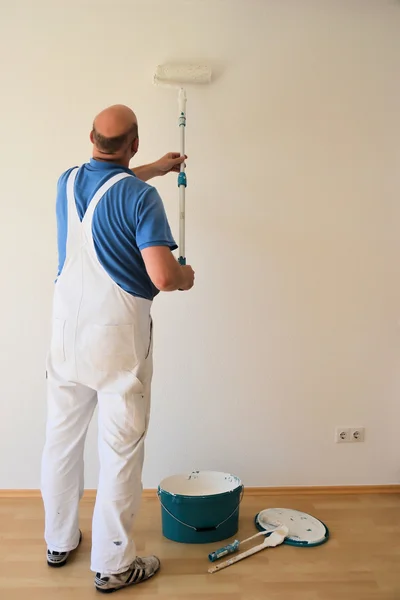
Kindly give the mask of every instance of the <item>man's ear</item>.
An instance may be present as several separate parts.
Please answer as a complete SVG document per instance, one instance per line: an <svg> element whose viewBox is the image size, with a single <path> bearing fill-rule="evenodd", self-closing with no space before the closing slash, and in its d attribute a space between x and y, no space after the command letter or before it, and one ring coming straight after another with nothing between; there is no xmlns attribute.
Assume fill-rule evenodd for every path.
<svg viewBox="0 0 400 600"><path fill-rule="evenodd" d="M135 155L138 151L139 145L139 139L138 137L134 139L132 143L132 151Z"/></svg>
<svg viewBox="0 0 400 600"><path fill-rule="evenodd" d="M90 133L90 140L93 145L94 143L94 134L93 129Z"/></svg>

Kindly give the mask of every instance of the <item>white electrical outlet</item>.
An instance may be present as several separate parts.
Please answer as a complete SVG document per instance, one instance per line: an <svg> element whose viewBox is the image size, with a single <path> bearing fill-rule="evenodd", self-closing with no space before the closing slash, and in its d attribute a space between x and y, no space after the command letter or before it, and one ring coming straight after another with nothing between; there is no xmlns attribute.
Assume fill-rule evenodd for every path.
<svg viewBox="0 0 400 600"><path fill-rule="evenodd" d="M357 442L357 443L365 441L365 427L352 428L342 427L337 427L335 431L335 443L350 443Z"/></svg>
<svg viewBox="0 0 400 600"><path fill-rule="evenodd" d="M338 443L347 443L351 441L351 436L350 432L351 432L350 428L347 428L337 427L335 433L335 442Z"/></svg>
<svg viewBox="0 0 400 600"><path fill-rule="evenodd" d="M364 442L365 438L365 429L364 427L360 427L358 428L353 428L350 430L350 434L351 442Z"/></svg>

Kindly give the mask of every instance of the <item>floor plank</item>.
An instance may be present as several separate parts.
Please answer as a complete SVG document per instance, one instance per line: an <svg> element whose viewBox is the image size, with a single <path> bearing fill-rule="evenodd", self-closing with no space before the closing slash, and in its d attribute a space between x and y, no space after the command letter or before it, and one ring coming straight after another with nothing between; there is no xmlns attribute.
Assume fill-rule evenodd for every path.
<svg viewBox="0 0 400 600"><path fill-rule="evenodd" d="M208 552L219 545L180 545L162 538L160 509L157 499L144 499L135 534L139 553L157 553L162 560L162 570L158 576L142 585L119 593L120 598L134 594L135 600L179 600L193 596L194 600L400 600L400 496L375 495L345 496L292 496L245 497L241 507L239 539L255 533L254 517L257 512L269 506L288 506L314 514L328 525L332 536L329 542L321 547L306 549L283 546L265 551L219 573L208 575ZM91 519L93 507L92 500L83 500L81 507L81 526L85 536L82 545L67 567L60 570L48 569L45 560L45 549L43 541L43 517L41 500L35 499L8 499L0 500L0 597L9 600L88 600L99 597L93 587L93 575L89 572Z"/></svg>

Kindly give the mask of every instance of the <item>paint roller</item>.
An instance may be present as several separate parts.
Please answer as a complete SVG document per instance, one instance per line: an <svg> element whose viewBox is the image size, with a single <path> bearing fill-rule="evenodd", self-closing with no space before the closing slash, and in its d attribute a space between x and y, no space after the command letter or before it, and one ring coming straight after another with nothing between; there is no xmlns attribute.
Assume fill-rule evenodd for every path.
<svg viewBox="0 0 400 600"><path fill-rule="evenodd" d="M199 64L181 65L183 64L166 64L157 66L153 81L157 85L162 85L170 87L179 87L178 97L179 117L178 121L180 133L180 155L185 156L186 103L187 99L186 92L183 86L187 84L206 84L211 82L211 70L208 66ZM179 200L179 262L182 266L186 264L185 239L185 194L187 185L186 168L185 163L180 164L180 172L178 176Z"/></svg>

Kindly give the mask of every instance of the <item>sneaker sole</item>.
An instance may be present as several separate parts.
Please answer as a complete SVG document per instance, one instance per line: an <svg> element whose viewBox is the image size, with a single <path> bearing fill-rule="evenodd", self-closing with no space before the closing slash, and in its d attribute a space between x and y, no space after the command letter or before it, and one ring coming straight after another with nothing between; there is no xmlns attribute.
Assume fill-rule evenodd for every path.
<svg viewBox="0 0 400 600"><path fill-rule="evenodd" d="M63 561L58 563L54 563L49 561L47 561L47 565L52 568L60 568L66 565L70 556L70 554L63 560ZM77 550L80 545L82 541L82 533L80 530L80 537L78 545L75 549L70 551L70 553L75 551L76 550Z"/></svg>
<svg viewBox="0 0 400 600"><path fill-rule="evenodd" d="M66 565L69 557L68 557L63 561L58 563L54 563L49 561L47 561L47 565L52 568L60 568Z"/></svg>
<svg viewBox="0 0 400 600"><path fill-rule="evenodd" d="M96 586L95 587L96 590L100 593L105 594L109 594L134 586L139 585L149 580L157 574L160 569L161 564L160 563L156 571L151 575L148 578L144 579L138 583L133 582L127 585L124 585L116 588L106 589L102 589Z"/></svg>

